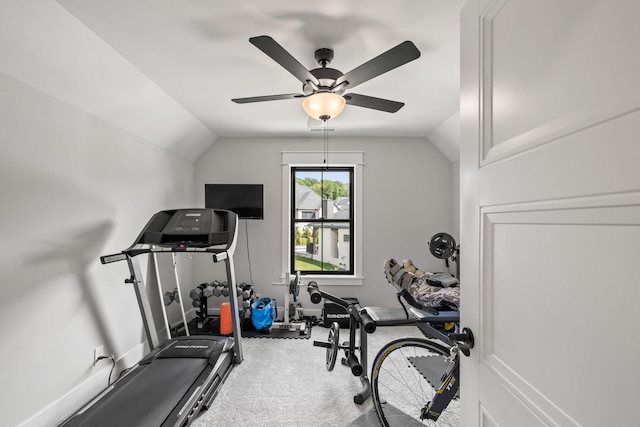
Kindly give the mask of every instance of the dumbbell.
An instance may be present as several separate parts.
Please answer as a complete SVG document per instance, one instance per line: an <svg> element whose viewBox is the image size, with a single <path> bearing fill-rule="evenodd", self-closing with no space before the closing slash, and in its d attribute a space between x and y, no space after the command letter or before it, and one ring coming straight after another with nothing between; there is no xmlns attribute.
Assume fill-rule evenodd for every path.
<svg viewBox="0 0 640 427"><path fill-rule="evenodd" d="M213 289L213 295L217 297L219 297L222 293L222 287L220 286L215 286Z"/></svg>
<svg viewBox="0 0 640 427"><path fill-rule="evenodd" d="M165 306L169 306L173 301L174 299L173 293L171 292L165 292L163 295L163 302Z"/></svg>
<svg viewBox="0 0 640 427"><path fill-rule="evenodd" d="M201 305L201 301L198 299L192 301L192 305L195 307L200 307Z"/></svg>
<svg viewBox="0 0 640 427"><path fill-rule="evenodd" d="M252 293L253 292L249 290L245 290L241 292L243 293L242 294L243 300L249 300L251 297Z"/></svg>
<svg viewBox="0 0 640 427"><path fill-rule="evenodd" d="M177 292L177 288L170 292L168 291L163 294L163 302L165 306L169 306L173 301L175 301L179 303L179 297Z"/></svg>
<svg viewBox="0 0 640 427"><path fill-rule="evenodd" d="M190 298L195 301L199 301L202 295L202 289L198 287L196 287L190 291Z"/></svg>
<svg viewBox="0 0 640 427"><path fill-rule="evenodd" d="M247 309L250 308L251 304L252 303L248 300L244 300L242 303L243 308Z"/></svg>
<svg viewBox="0 0 640 427"><path fill-rule="evenodd" d="M202 295L206 298L207 298L211 297L214 293L214 287L210 285L207 285L202 292Z"/></svg>

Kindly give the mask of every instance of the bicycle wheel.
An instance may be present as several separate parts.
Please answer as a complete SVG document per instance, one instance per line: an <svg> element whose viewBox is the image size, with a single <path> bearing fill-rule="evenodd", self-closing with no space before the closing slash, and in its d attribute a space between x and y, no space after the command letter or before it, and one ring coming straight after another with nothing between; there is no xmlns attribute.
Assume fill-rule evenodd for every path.
<svg viewBox="0 0 640 427"><path fill-rule="evenodd" d="M421 411L431 399L442 383L443 374L451 369L453 363L444 359L449 356L448 348L428 340L417 338L401 338L386 344L379 352L374 361L372 371L372 396L376 412L383 426L387 427L420 425L435 426L459 426L459 399L452 400L437 421L420 419Z"/></svg>

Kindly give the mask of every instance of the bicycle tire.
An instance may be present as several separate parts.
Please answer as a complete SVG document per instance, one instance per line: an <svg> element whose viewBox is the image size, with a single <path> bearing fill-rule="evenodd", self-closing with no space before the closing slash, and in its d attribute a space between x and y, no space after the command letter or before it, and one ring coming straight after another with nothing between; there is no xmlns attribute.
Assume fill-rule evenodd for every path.
<svg viewBox="0 0 640 427"><path fill-rule="evenodd" d="M454 398L436 421L419 419L422 409L431 399L442 383L443 374L450 368L451 363L444 359L449 356L449 348L423 338L400 338L386 344L376 355L372 368L371 382L373 403L379 419L383 427L406 426L436 426L459 427L459 400Z"/></svg>

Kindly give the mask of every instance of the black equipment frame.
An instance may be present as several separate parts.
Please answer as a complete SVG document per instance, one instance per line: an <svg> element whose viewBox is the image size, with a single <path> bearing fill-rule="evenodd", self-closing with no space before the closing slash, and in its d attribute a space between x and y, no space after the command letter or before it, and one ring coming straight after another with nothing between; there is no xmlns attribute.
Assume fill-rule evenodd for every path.
<svg viewBox="0 0 640 427"><path fill-rule="evenodd" d="M178 209L163 211L156 213L147 224L132 245L120 253L102 256L100 258L102 265L120 261L126 261L130 272L130 277L124 281L133 286L137 299L147 339L151 351L159 346L159 339L155 326L148 296L137 256L143 254L164 253L169 252L211 254L214 263L224 262L227 282L229 286L229 300L232 314L233 336L236 343L236 363L241 363L243 356L241 342L240 324L233 257L236 245L237 235L237 216L233 212L217 209ZM196 233L191 233L184 232L177 236L175 240L163 239L160 235L164 229L175 215L182 211L207 212L222 214L227 224L222 224L227 228L227 232L208 233L204 232Z"/></svg>
<svg viewBox="0 0 640 427"><path fill-rule="evenodd" d="M150 353L92 400L58 426L69 427L82 426L103 427L115 425L135 425L139 427L186 427L200 411L209 407L218 393L234 364L240 364L243 359L241 333L233 258L237 237L237 214L227 210L194 208L160 211L154 215L131 246L121 252L100 257L102 265L126 260L130 275L125 281L133 286L140 311ZM232 316L233 338L207 335L173 337L160 344L138 257L143 254L155 254L161 252L178 252L211 254L214 262L224 262L229 290L229 298Z"/></svg>
<svg viewBox="0 0 640 427"><path fill-rule="evenodd" d="M327 348L327 369L332 370L338 348L344 350L345 356L342 360L342 364L349 366L353 375L359 377L362 388L353 398L356 404L363 404L371 394L371 386L368 374L367 339L368 334L375 332L377 325L366 310L357 303L351 302L322 290L318 286L316 282L309 282L307 290L313 303L318 304L323 299L329 300L340 306L345 308L349 316L349 340L344 346L338 342L338 338L332 339L328 342L314 341L314 346ZM336 330L339 325L335 321L332 326L333 336L337 337ZM358 346L356 341L358 330L360 340Z"/></svg>
<svg viewBox="0 0 640 427"><path fill-rule="evenodd" d="M324 291L319 288L316 282L311 282L306 286L312 302L318 304L324 298L345 308L350 315L349 330L349 342L340 345L337 340L330 338L337 336L338 323L334 323L331 328L328 341L314 341L314 346L327 348L327 369L332 362L338 349L344 350L346 357L342 359L342 363L350 367L353 375L359 376L363 388L353 397L355 404L362 404L371 394L371 382L368 376L367 343L367 335L374 332L378 326L390 326L415 325L429 339L441 341L450 347L456 346L465 356L470 356L470 350L474 345L473 334L468 328L464 328L462 332L457 331L450 333L433 326L434 323L459 322L459 313L455 311L440 311L433 309L425 309L404 289L396 294L402 308L391 309L384 307L363 307L357 303L353 303ZM433 410L445 407L457 391L459 381L451 381L455 386L454 392L437 394L436 399L427 406ZM459 363L456 363L453 371L448 373L450 380L459 378ZM360 329L360 346L356 344L357 329ZM361 356L358 360L356 352ZM403 300L409 305L408 309Z"/></svg>

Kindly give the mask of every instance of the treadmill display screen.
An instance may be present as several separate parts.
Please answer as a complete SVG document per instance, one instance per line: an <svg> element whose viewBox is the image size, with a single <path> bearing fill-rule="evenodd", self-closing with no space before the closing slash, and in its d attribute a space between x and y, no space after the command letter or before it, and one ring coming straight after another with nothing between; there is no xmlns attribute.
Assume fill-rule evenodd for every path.
<svg viewBox="0 0 640 427"><path fill-rule="evenodd" d="M203 212L183 211L178 211L171 219L163 231L165 235L177 233L182 235L191 233L198 234L202 233L205 228L211 224L211 218L207 216L203 216Z"/></svg>

